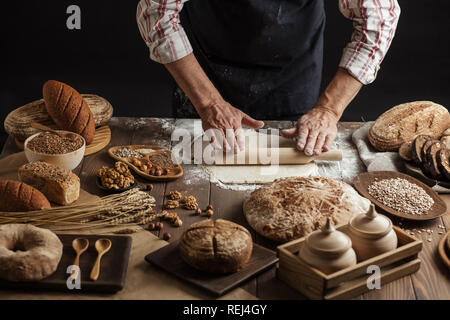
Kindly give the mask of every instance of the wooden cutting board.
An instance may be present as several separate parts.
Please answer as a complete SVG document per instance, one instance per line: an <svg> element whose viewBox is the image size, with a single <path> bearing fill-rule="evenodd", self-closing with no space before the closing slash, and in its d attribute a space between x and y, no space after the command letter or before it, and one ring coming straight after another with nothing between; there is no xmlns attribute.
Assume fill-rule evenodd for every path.
<svg viewBox="0 0 450 320"><path fill-rule="evenodd" d="M179 278L204 289L217 296L221 296L246 280L267 269L279 261L275 252L265 248L257 244L253 245L252 257L245 268L235 273L222 275L209 273L200 271L186 264L181 258L178 251L178 241L166 246L146 256L145 260L151 264L156 266L174 275Z"/></svg>
<svg viewBox="0 0 450 320"><path fill-rule="evenodd" d="M98 292L113 293L119 291L124 287L130 253L132 238L128 236L115 236L109 235L105 236L87 235L58 235L63 244L63 255L55 273L49 277L38 282L11 282L0 280L0 288L5 289L31 290L41 291L46 290L70 292L76 293L83 292ZM68 266L72 265L75 258L75 253L72 247L72 240L79 237L89 239L89 248L82 255L80 259L81 281L81 290L75 289L69 290L66 283L69 276L66 272ZM89 276L97 256L97 252L95 248L95 241L100 238L109 238L112 242L112 246L109 252L104 255L101 262L101 269L99 279L95 281L90 280Z"/></svg>

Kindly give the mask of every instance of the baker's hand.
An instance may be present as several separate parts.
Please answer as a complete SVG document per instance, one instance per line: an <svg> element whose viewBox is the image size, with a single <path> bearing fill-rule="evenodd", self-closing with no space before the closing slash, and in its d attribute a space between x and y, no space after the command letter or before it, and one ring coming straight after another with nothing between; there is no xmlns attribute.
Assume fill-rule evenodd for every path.
<svg viewBox="0 0 450 320"><path fill-rule="evenodd" d="M323 151L329 151L337 134L337 127L338 117L332 112L324 108L316 107L301 117L297 122L296 126L290 129L282 130L281 134L288 138L297 138L297 147L300 151L304 151L306 155L310 156L315 155L319 155Z"/></svg>
<svg viewBox="0 0 450 320"><path fill-rule="evenodd" d="M223 149L227 152L232 151L236 152L245 148L245 140L241 129L242 125L255 129L258 129L264 126L264 122L256 120L244 113L227 102L222 100L223 101L216 102L207 107L197 110L201 118L203 128L205 131L209 129L216 129L213 138L216 141L222 141ZM216 147L220 148L222 146L215 144ZM220 137L216 137L219 133Z"/></svg>

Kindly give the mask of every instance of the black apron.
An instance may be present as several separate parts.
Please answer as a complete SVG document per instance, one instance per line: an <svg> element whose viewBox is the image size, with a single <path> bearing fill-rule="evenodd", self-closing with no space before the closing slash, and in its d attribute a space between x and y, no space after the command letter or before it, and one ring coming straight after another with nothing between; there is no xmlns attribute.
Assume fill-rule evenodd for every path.
<svg viewBox="0 0 450 320"><path fill-rule="evenodd" d="M295 117L308 111L314 106L318 98L321 80L323 53L323 34L325 23L324 0L189 0L185 5L181 13L181 22L194 49L195 56L225 100L249 115L258 119L285 119Z"/></svg>

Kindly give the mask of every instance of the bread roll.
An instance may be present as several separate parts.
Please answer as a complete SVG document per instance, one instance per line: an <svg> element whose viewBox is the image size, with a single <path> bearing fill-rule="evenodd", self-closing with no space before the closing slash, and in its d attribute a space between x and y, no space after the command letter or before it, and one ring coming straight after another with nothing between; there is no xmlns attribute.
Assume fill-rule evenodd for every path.
<svg viewBox="0 0 450 320"><path fill-rule="evenodd" d="M39 210L44 209L48 209L51 207L49 202L45 196L38 190L24 183L10 180L2 180L0 183L0 212L22 212Z"/></svg>
<svg viewBox="0 0 450 320"><path fill-rule="evenodd" d="M241 226L232 222L225 220L219 219L215 221L211 220L206 220L193 224L186 230L181 239L179 247L181 257L186 263L199 270L214 273L232 273L242 269L249 260L252 254L253 244L251 236L248 230Z"/></svg>
<svg viewBox="0 0 450 320"><path fill-rule="evenodd" d="M325 224L327 217L330 217L334 225L347 223L352 215L365 212L369 209L370 201L360 195L349 185L341 181L320 177L311 177L305 178L293 177L275 180L274 182L254 191L244 203L243 208L246 219L254 230L263 236L277 242L285 242L302 237L318 229Z"/></svg>
<svg viewBox="0 0 450 320"><path fill-rule="evenodd" d="M450 114L446 108L438 104L428 101L417 101L396 106L382 114L373 125L369 131L368 137L371 144L379 151L394 151L398 149L403 142L410 142L418 135L429 135L436 139L440 137L444 130L448 128L450 124Z"/></svg>
<svg viewBox="0 0 450 320"><path fill-rule="evenodd" d="M50 80L45 83L43 87L43 95L47 112L60 129L74 132L81 135L85 139L87 144L89 144L93 141L95 134L95 123L93 115L87 103L77 91L71 87L61 82Z"/></svg>
<svg viewBox="0 0 450 320"><path fill-rule="evenodd" d="M22 182L26 183L38 189L52 202L62 205L68 205L79 199L80 189L80 181L79 177L72 173L55 165L42 162L35 162L26 164L20 167L18 172L19 178Z"/></svg>

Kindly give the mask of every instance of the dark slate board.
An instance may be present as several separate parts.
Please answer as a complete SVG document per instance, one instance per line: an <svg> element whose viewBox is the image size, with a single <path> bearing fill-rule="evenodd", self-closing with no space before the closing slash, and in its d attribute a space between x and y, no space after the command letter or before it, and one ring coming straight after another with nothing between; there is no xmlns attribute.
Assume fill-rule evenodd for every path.
<svg viewBox="0 0 450 320"><path fill-rule="evenodd" d="M200 271L192 267L183 261L180 256L178 250L178 241L166 246L146 256L145 260L149 263L170 273L181 279L204 289L217 296L221 296L246 280L267 269L279 261L275 252L265 248L257 244L253 245L252 257L245 268L235 273L222 275L209 273Z"/></svg>
<svg viewBox="0 0 450 320"><path fill-rule="evenodd" d="M103 236L93 235L58 235L63 244L63 255L57 269L54 274L38 282L11 282L0 280L0 288L4 289L60 291L77 293L88 292L95 292L114 293L124 288L131 247L132 238L128 236L117 236L107 235ZM75 258L75 252L72 247L72 240L79 237L89 239L89 248L82 254L80 259L81 281L81 290L75 289L69 290L67 286L67 280L70 274L66 273L68 266L72 265ZM96 281L90 280L90 273L97 257L97 252L95 248L95 241L101 238L107 238L111 240L112 244L111 250L102 257L101 263L100 278Z"/></svg>

